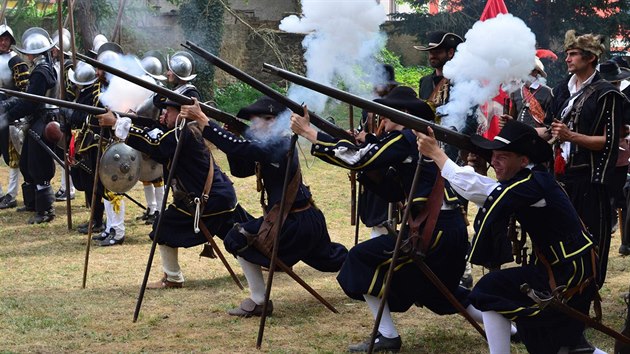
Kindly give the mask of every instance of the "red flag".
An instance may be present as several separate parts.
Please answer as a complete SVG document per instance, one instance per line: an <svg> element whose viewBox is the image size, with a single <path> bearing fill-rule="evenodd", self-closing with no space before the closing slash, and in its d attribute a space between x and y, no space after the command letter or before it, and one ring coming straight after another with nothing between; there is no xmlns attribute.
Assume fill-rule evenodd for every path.
<svg viewBox="0 0 630 354"><path fill-rule="evenodd" d="M480 18L481 21L484 21L488 19L496 17L499 14L507 14L508 12L507 8L503 0L488 0Z"/></svg>
<svg viewBox="0 0 630 354"><path fill-rule="evenodd" d="M434 15L438 13L439 11L439 0L430 0L429 3L429 14Z"/></svg>
<svg viewBox="0 0 630 354"><path fill-rule="evenodd" d="M509 98L508 94L499 88L499 94L490 102L482 106L482 110L488 119L488 124L487 129L483 134L484 137L491 140L498 134L500 130L498 122L500 118L496 115L498 110L497 103L503 105L506 99ZM500 14L507 14L508 12L507 8L503 0L488 0L480 18L481 21L493 18ZM495 105L494 109L491 108Z"/></svg>

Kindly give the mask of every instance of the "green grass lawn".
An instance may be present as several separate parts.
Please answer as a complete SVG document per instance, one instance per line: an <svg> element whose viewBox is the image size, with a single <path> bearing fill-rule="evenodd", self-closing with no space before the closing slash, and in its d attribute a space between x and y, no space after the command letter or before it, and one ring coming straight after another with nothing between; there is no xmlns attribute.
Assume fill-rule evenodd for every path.
<svg viewBox="0 0 630 354"><path fill-rule="evenodd" d="M143 211L131 203L127 203L126 242L121 246L91 248L86 289L81 288L87 237L67 228L65 203L55 203L58 216L52 223L41 225L26 225L27 215L10 210L0 211L0 352L196 352L235 353L256 352L255 345L259 322L259 318L243 319L227 316L226 310L238 305L249 294L236 287L219 260L198 257L201 247L180 250L180 263L187 281L183 289L146 292L139 320L133 324L132 319L151 244L148 238L150 227L134 220ZM273 284L274 315L268 319L261 351L279 353L344 352L348 344L362 340L370 333L373 321L365 304L346 297L338 285L334 273L321 273L299 262L293 270L339 310L339 314L332 313L286 275L276 273ZM403 351L409 353L487 353L486 343L464 319L456 315L440 317L423 308L414 307L406 313L393 315L403 340ZM332 239L351 247L354 242L354 227L350 225L350 191L347 171L327 165L310 157L308 146L303 143L305 156L302 165L305 182L310 186L317 204L325 213ZM619 232L613 238L607 284L602 291L605 324L620 330L625 316L625 305L620 298L630 283L628 272L629 259L618 256ZM242 205L254 215L261 215L254 178L240 179L233 178ZM82 193L72 202L72 216L75 227L89 218ZM613 340L589 329L586 336L601 349L612 352ZM153 263L150 281L162 276L158 251ZM138 184L129 194L144 202L142 185ZM244 278L235 259L226 253L229 262L244 283ZM7 167L0 167L0 181L6 189ZM215 153L220 165L228 169L223 153ZM512 353L526 353L522 344L512 347ZM361 240L367 239L370 231L361 227ZM481 276L482 268L475 267L475 280ZM59 176L53 182L59 186Z"/></svg>

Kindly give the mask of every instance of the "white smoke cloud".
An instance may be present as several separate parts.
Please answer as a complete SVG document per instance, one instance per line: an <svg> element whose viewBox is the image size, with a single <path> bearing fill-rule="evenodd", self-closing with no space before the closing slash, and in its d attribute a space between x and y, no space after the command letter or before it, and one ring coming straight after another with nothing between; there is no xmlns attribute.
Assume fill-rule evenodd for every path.
<svg viewBox="0 0 630 354"><path fill-rule="evenodd" d="M342 80L348 91L361 96L371 96L372 84L383 82L384 74L374 56L385 46L386 37L380 31L380 26L386 19L384 8L372 0L336 1L312 0L302 0L303 17L299 18L294 15L284 18L278 27L283 31L295 33L308 33L302 43L307 70L306 74L308 78L325 85L334 86ZM313 111L322 113L328 97L293 84L287 95L296 102L304 102Z"/></svg>
<svg viewBox="0 0 630 354"><path fill-rule="evenodd" d="M453 59L447 62L444 67L444 74L453 84L450 93L449 103L438 108L438 112L448 115L442 118L442 124L446 126L453 126L461 130L466 116L474 106L482 104L496 96L501 84L513 83L504 87L510 91L517 87L514 83L531 79L530 72L534 67L534 63L536 51L535 46L536 41L535 36L522 20L510 14L502 14L494 18L482 22L478 21L465 35L465 42L459 45Z"/></svg>
<svg viewBox="0 0 630 354"><path fill-rule="evenodd" d="M153 95L153 92L112 74L106 73L109 84L100 97L101 102L112 110L123 112L134 111L147 99ZM137 57L131 55L119 56L110 58L106 64L149 82L155 83L155 80L146 74L143 70Z"/></svg>

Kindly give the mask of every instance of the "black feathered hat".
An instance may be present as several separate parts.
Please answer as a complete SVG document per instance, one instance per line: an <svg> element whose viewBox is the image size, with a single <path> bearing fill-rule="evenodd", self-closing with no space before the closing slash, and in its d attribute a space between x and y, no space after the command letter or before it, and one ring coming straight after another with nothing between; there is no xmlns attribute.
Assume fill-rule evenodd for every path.
<svg viewBox="0 0 630 354"><path fill-rule="evenodd" d="M442 31L436 31L428 34L428 44L425 46L414 46L414 48L420 51L428 51L434 49L455 49L459 44L463 42L463 39L459 36L453 33Z"/></svg>
<svg viewBox="0 0 630 354"><path fill-rule="evenodd" d="M288 108L283 105L267 96L263 96L251 105L241 108L237 114L238 118L250 120L251 116L266 115L272 115L276 116Z"/></svg>
<svg viewBox="0 0 630 354"><path fill-rule="evenodd" d="M425 101L418 99L416 92L412 88L405 86L397 86L390 91L387 95L381 98L374 99L375 102L400 110L406 110L413 115L426 120L434 120L434 112Z"/></svg>
<svg viewBox="0 0 630 354"><path fill-rule="evenodd" d="M534 163L540 163L549 161L552 156L552 151L551 147L545 140L541 138L533 127L515 120L508 120L498 135L495 136L493 140L489 140L477 134L471 135L471 143L488 152L487 156L491 155L492 150L496 150L509 151L526 156Z"/></svg>

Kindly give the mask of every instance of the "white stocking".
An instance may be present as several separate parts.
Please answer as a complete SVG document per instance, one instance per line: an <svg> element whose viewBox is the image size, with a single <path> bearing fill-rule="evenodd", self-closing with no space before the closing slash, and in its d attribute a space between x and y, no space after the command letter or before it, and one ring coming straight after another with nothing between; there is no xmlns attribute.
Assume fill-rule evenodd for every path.
<svg viewBox="0 0 630 354"><path fill-rule="evenodd" d="M386 303L384 308L378 330L384 337L389 338L395 338L399 336L392 318L391 315L388 304ZM375 319L377 314L380 306L381 299L371 295L363 294L365 300L372 313Z"/></svg>

